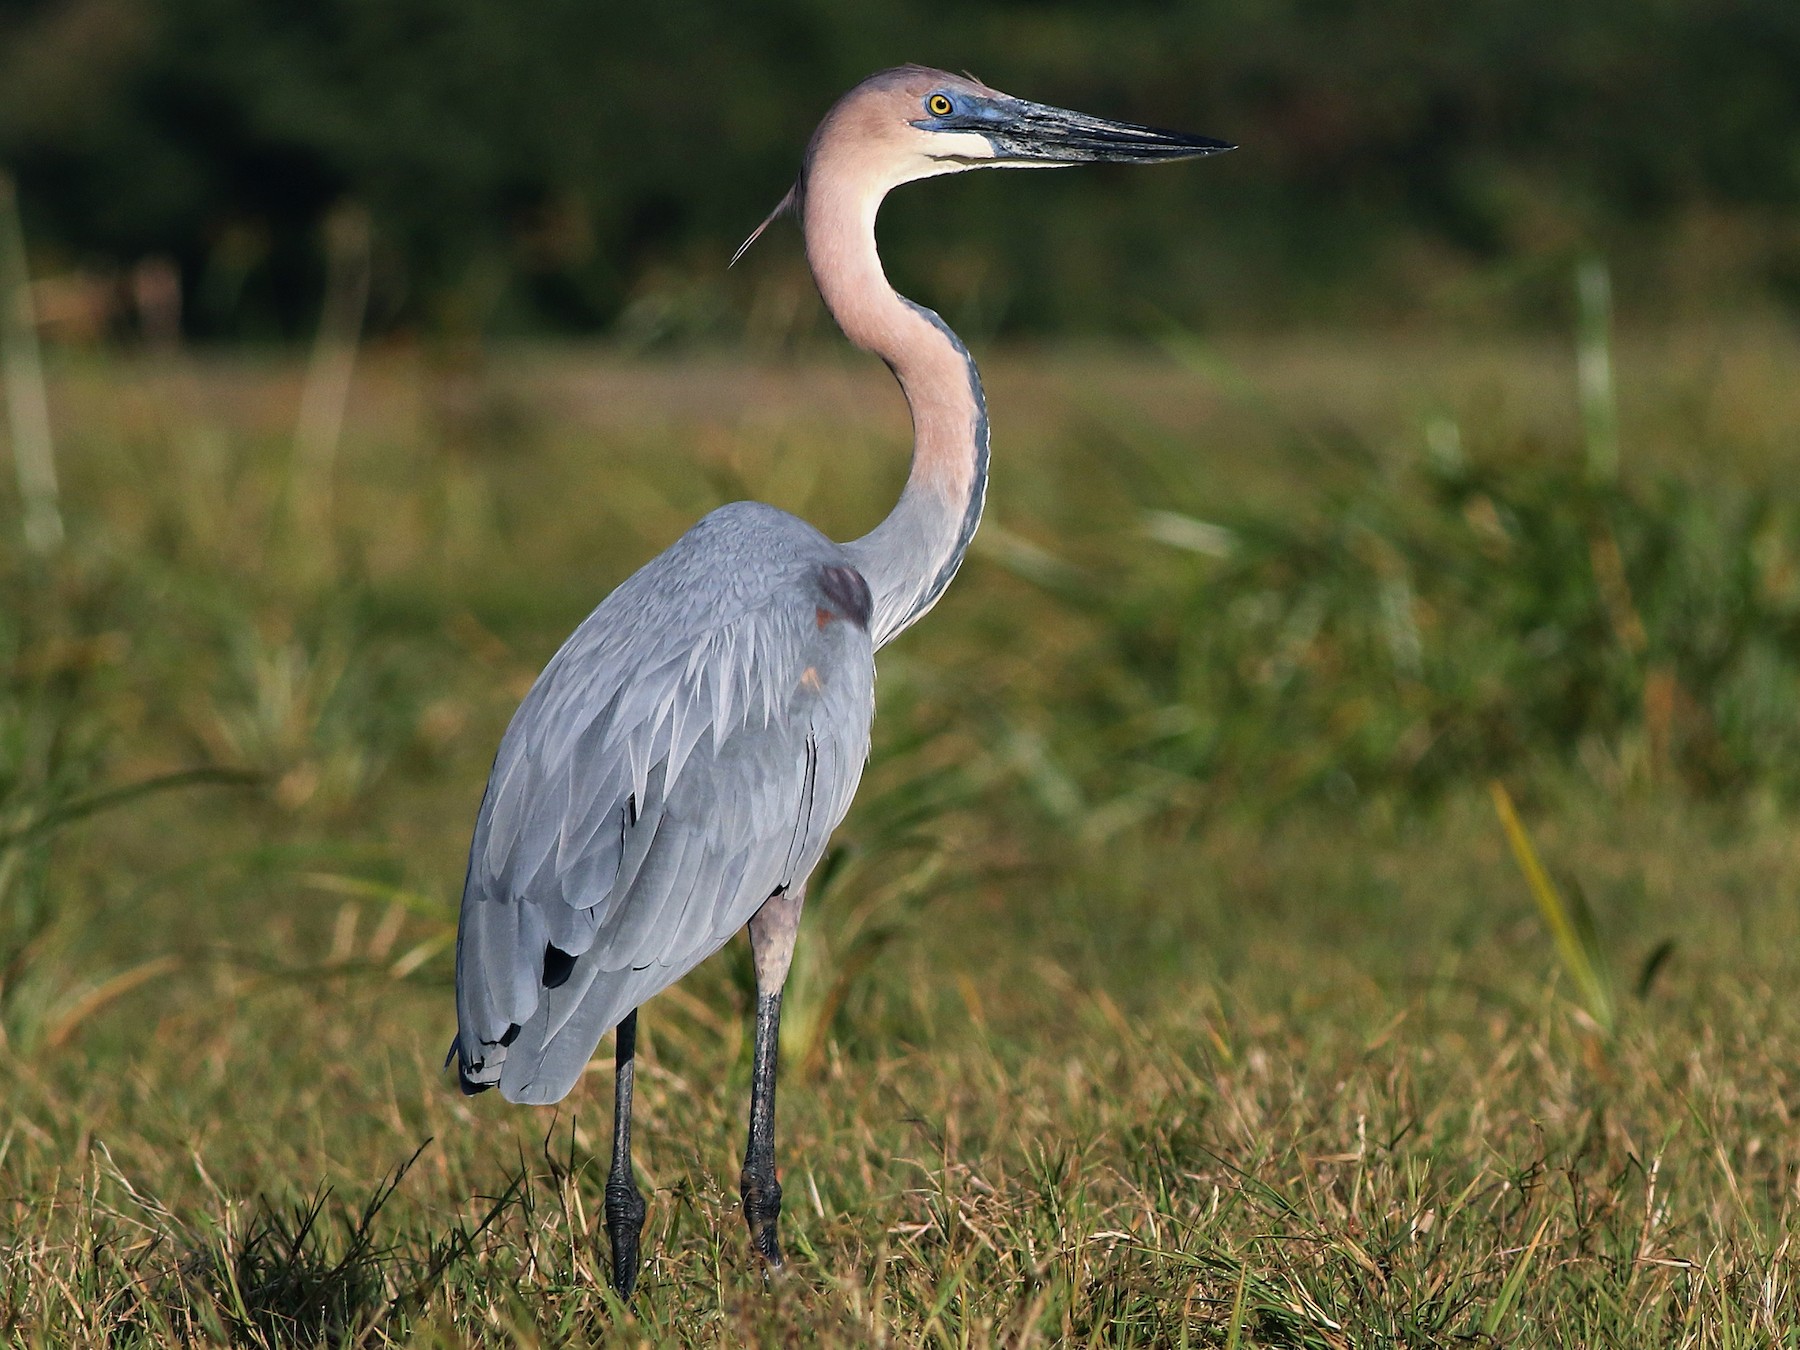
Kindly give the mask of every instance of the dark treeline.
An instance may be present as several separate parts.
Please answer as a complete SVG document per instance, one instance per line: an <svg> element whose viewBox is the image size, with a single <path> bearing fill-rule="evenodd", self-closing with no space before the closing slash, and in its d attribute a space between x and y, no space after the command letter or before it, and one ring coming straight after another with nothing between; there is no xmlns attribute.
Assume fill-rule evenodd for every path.
<svg viewBox="0 0 1800 1350"><path fill-rule="evenodd" d="M874 69L907 59L971 70L1011 93L1227 137L1245 146L1237 155L1178 169L973 178L896 198L883 227L896 278L979 332L1146 331L1174 315L1187 324L1404 310L1426 300L1542 317L1564 302L1569 258L1598 249L1614 261L1626 304L1800 303L1800 4L1789 0L1222 0L924 5L881 0L0 0L0 163L16 177L38 268L117 276L141 258L171 258L180 268L190 332L218 336L294 333L317 314L323 223L334 210L364 210L372 224L376 323L453 331L599 331L700 334L747 310L779 328L796 266L793 248L725 277L728 252L790 182L804 138L835 93Z"/></svg>

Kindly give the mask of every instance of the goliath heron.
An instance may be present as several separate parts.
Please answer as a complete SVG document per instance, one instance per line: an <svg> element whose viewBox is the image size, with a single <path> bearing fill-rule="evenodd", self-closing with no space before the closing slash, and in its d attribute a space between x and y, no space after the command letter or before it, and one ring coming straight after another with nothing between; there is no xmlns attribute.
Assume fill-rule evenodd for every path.
<svg viewBox="0 0 1800 1350"><path fill-rule="evenodd" d="M1177 160L1232 149L1224 142L1093 117L1009 97L970 78L912 65L876 74L839 99L812 136L797 183L744 247L786 209L800 215L809 265L827 306L847 337L892 368L910 408L915 436L910 473L896 508L868 535L842 545L775 507L741 502L716 509L612 592L575 631L531 688L502 739L473 835L457 945L458 1033L452 1051L465 1093L497 1086L510 1102L553 1104L570 1091L608 1028L616 1028L614 1147L604 1203L617 1290L628 1296L636 1281L644 1204L633 1179L629 1137L637 1008L748 927L757 989L749 1130L740 1191L753 1246L770 1268L781 1267L773 1126L780 1001L809 877L849 806L869 749L876 651L925 614L952 580L981 518L988 459L988 420L977 370L965 346L936 314L898 295L883 276L874 227L883 196L904 182L967 170Z"/></svg>

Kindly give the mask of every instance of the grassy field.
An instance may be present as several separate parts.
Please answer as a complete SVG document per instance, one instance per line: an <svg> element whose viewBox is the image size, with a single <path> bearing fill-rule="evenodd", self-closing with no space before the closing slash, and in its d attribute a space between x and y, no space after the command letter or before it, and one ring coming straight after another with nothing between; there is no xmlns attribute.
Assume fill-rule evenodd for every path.
<svg viewBox="0 0 1800 1350"><path fill-rule="evenodd" d="M48 561L25 555L6 499L0 631L0 1336L15 1344L609 1345L1800 1346L1800 836L1800 346L1792 331L1748 327L1628 338L1614 350L1621 473L1607 470L1605 407L1581 408L1567 344L1423 334L1172 344L1160 353L1013 352L986 362L996 444L989 519L958 582L930 619L884 654L874 760L808 912L788 1001L779 1136L792 1274L768 1288L750 1257L735 1198L748 1078L748 953L735 945L644 1011L636 1151L650 1206L643 1285L629 1308L607 1293L600 1210L611 1093L606 1061L554 1112L459 1097L440 1067L452 1030L451 947L468 831L497 736L538 667L595 600L710 506L755 495L849 537L880 518L903 474L905 416L882 371L850 357L766 366L569 351L363 353L342 436L293 437L304 367L288 360L63 357L50 388L70 542Z"/></svg>

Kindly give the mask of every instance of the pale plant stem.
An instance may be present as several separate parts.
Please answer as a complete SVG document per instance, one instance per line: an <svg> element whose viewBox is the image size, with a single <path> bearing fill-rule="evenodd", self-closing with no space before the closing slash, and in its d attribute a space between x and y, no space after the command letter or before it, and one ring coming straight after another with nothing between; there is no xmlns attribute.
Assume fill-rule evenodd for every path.
<svg viewBox="0 0 1800 1350"><path fill-rule="evenodd" d="M305 377L294 434L294 520L297 538L313 549L328 550L337 456L370 287L370 228L367 213L355 206L336 210L325 225L327 275L321 317Z"/></svg>
<svg viewBox="0 0 1800 1350"><path fill-rule="evenodd" d="M1612 305L1610 275L1604 260L1589 256L1578 265L1576 279L1578 307L1577 368L1580 407L1584 427L1588 474L1593 482L1609 482L1617 480L1620 454L1617 403L1612 356Z"/></svg>
<svg viewBox="0 0 1800 1350"><path fill-rule="evenodd" d="M62 544L64 536L42 358L38 343L28 264L15 187L10 177L0 172L0 312L0 377L4 381L14 464L21 500L25 543L29 551L42 557L54 553Z"/></svg>

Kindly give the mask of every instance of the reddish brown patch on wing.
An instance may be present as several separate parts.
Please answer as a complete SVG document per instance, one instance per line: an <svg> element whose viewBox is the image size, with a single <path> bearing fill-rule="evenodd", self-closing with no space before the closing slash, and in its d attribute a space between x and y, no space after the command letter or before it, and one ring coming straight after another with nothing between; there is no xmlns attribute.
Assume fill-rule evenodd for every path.
<svg viewBox="0 0 1800 1350"><path fill-rule="evenodd" d="M822 630L836 617L827 609L823 607L816 607L816 623L818 628Z"/></svg>

